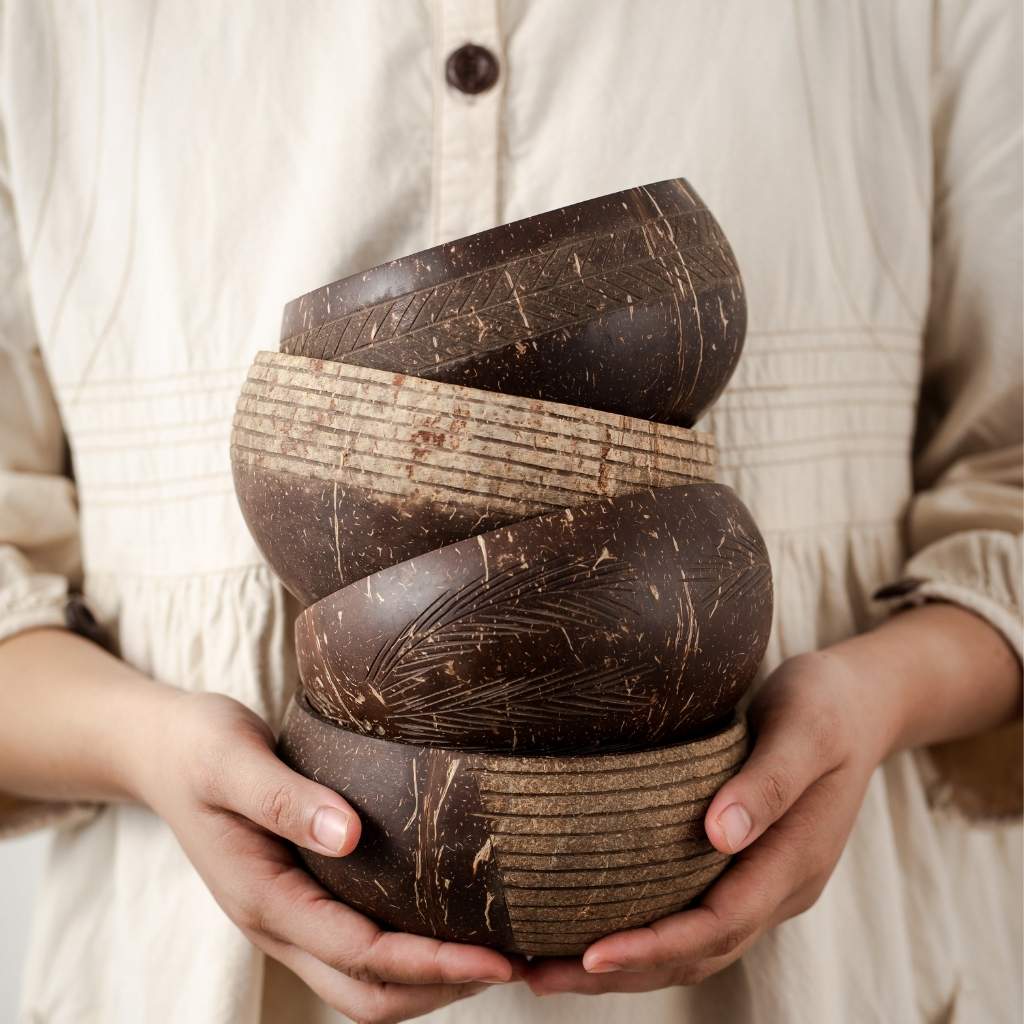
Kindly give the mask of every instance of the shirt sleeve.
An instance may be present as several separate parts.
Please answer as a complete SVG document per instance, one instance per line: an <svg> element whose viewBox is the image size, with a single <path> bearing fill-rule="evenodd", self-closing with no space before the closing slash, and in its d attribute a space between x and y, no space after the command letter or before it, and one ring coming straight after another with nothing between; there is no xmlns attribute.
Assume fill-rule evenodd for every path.
<svg viewBox="0 0 1024 1024"><path fill-rule="evenodd" d="M58 409L39 347L5 159L0 139L0 643L22 631L43 626L64 626L69 588L79 582L80 550L75 488L67 472L66 446ZM24 832L46 825L72 823L90 812L83 806L31 801L0 793L0 836ZM23 685L23 681L0 679L0 685Z"/></svg>
<svg viewBox="0 0 1024 1024"><path fill-rule="evenodd" d="M58 410L39 347L5 158L0 138L0 641L32 627L62 625L70 581L77 581L80 569L77 508L74 487L68 473L65 439Z"/></svg>
<svg viewBox="0 0 1024 1024"><path fill-rule="evenodd" d="M1003 635L1020 659L1024 650L1022 631L1022 311L1022 201L1021 6L994 0L967 3L947 1L937 6L933 87L934 182L932 278L915 461L916 494L909 512L909 556L903 579L881 589L876 596L899 607L928 600L953 601L984 618ZM1020 810L1021 729L1015 724L999 734L936 749L932 762L941 769L941 786L970 811L1008 812Z"/></svg>

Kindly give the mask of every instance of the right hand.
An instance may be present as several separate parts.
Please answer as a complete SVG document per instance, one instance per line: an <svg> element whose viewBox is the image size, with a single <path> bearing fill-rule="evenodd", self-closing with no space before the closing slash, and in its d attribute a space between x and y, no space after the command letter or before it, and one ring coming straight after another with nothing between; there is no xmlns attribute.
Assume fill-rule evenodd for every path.
<svg viewBox="0 0 1024 1024"><path fill-rule="evenodd" d="M355 811L335 792L293 772L274 755L272 732L259 717L233 699L215 694L181 694L163 725L157 749L149 748L144 778L138 779L138 795L169 823L182 847L221 907L257 947L289 968L329 1005L357 1021L378 1024L409 1019L513 978L513 966L506 957L489 949L383 930L367 918L334 899L299 866L282 839L321 854L344 857L358 844L361 826Z"/></svg>

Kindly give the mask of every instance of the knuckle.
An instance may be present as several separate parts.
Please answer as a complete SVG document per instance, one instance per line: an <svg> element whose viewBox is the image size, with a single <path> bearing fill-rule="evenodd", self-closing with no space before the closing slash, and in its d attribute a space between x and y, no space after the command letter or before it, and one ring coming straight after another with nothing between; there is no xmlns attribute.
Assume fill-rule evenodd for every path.
<svg viewBox="0 0 1024 1024"><path fill-rule="evenodd" d="M270 934L262 900L253 892L245 892L235 897L229 909L229 915L238 927L245 931L251 932L261 935Z"/></svg>
<svg viewBox="0 0 1024 1024"><path fill-rule="evenodd" d="M202 799L211 805L220 803L224 795L224 782L228 774L228 754L220 744L204 741L200 736L196 743L195 749L198 755L190 760L193 783Z"/></svg>
<svg viewBox="0 0 1024 1024"><path fill-rule="evenodd" d="M827 880L826 874L812 876L797 895L794 902L794 916L804 913L812 908L817 902L823 893Z"/></svg>
<svg viewBox="0 0 1024 1024"><path fill-rule="evenodd" d="M336 965L338 969L354 980L369 985L383 984L387 972L381 970L387 951L386 943L388 934L393 934L378 930L354 956L350 953L342 958L343 962Z"/></svg>
<svg viewBox="0 0 1024 1024"><path fill-rule="evenodd" d="M398 1024L403 1018L403 1014L399 1012L394 999L382 985L367 986L366 992L362 993L358 1005L348 1011L352 1016L353 1024Z"/></svg>
<svg viewBox="0 0 1024 1024"><path fill-rule="evenodd" d="M712 958L729 956L738 950L753 932L753 928L749 923L742 921L733 921L727 923L724 929L709 945L707 955Z"/></svg>
<svg viewBox="0 0 1024 1024"><path fill-rule="evenodd" d="M790 782L785 772L776 767L763 773L759 779L758 790L760 798L767 813L773 820L780 816L787 808L789 802Z"/></svg>
<svg viewBox="0 0 1024 1024"><path fill-rule="evenodd" d="M838 741L841 734L841 717L838 709L831 703L819 703L810 714L806 728L815 756L822 762L826 763L835 761L838 748Z"/></svg>
<svg viewBox="0 0 1024 1024"><path fill-rule="evenodd" d="M337 968L353 980L363 984L372 985L379 984L381 980L377 974L371 969L362 963L348 961L342 964L339 964Z"/></svg>
<svg viewBox="0 0 1024 1024"><path fill-rule="evenodd" d="M792 908L792 912L790 916L795 917L808 911L814 906L820 893L814 893L805 891L795 898Z"/></svg>
<svg viewBox="0 0 1024 1024"><path fill-rule="evenodd" d="M330 960L329 966L357 982L369 986L375 986L381 984L384 980L378 972L371 967L368 959L369 949L354 954L351 950L336 953Z"/></svg>
<svg viewBox="0 0 1024 1024"><path fill-rule="evenodd" d="M258 806L261 817L270 827L276 831L290 826L295 819L297 802L294 792L288 785L275 785L262 792L258 799Z"/></svg>
<svg viewBox="0 0 1024 1024"><path fill-rule="evenodd" d="M704 981L712 972L703 961L698 963L689 964L681 968L677 975L677 983L684 986L692 986L697 985Z"/></svg>

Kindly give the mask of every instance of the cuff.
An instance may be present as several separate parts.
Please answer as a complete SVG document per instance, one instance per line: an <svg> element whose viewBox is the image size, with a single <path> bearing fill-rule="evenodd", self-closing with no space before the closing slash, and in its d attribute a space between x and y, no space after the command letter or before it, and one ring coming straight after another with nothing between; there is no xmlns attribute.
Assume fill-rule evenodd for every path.
<svg viewBox="0 0 1024 1024"><path fill-rule="evenodd" d="M962 606L983 618L1002 634L1019 658L1024 662L1024 626L1021 621L1024 604L1024 583L1021 578L1024 553L1021 536L997 531L974 531L953 535L930 545L907 561L905 576L878 589L873 596L877 600L887 603L891 611L932 601L944 601Z"/></svg>
<svg viewBox="0 0 1024 1024"><path fill-rule="evenodd" d="M1020 660L1024 661L1024 629L1021 609L1024 602L1021 536L997 531L973 531L953 535L931 544L908 561L904 578L882 587L873 595L893 612L932 601L955 603L984 619L1002 635ZM1024 802L1024 731L1019 720L983 735L938 745L920 753L932 806L953 808L975 820L1020 816Z"/></svg>
<svg viewBox="0 0 1024 1024"><path fill-rule="evenodd" d="M26 630L43 627L62 627L66 625L65 609L68 599L68 584L64 577L53 575L35 575L23 578L0 590L0 642Z"/></svg>
<svg viewBox="0 0 1024 1024"><path fill-rule="evenodd" d="M0 840L16 837L47 828L70 828L83 823L95 817L101 809L100 805L47 801L38 801L0 793Z"/></svg>
<svg viewBox="0 0 1024 1024"><path fill-rule="evenodd" d="M23 575L0 590L0 642L27 630L46 627L67 628L102 644L104 639L94 618L78 595L69 595L67 581L63 576L44 574ZM29 799L0 792L0 839L26 834L39 829L53 827L71 827L92 818L100 810L98 805Z"/></svg>

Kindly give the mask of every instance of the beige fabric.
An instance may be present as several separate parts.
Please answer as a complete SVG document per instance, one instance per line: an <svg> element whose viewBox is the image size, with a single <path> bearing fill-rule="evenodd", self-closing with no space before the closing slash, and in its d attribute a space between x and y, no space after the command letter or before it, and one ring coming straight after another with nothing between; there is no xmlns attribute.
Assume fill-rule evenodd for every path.
<svg viewBox="0 0 1024 1024"><path fill-rule="evenodd" d="M78 574L79 535L86 594L132 664L185 688L227 691L278 723L296 678L288 641L294 609L261 562L235 506L226 448L233 402L253 352L274 345L283 302L330 279L462 233L619 188L684 173L712 206L733 242L748 287L751 331L737 376L703 427L717 432L724 480L737 487L762 526L774 560L777 616L766 665L865 629L879 612L869 598L875 588L908 575L926 580L922 594L960 602L990 619L1020 651L1021 112L1019 6L1011 0L790 3L606 0L310 0L297 4L125 0L97 5L9 0L3 12L0 98L6 147L0 242L0 630L59 622L67 582ZM1010 1021L1020 1018L1020 828L1015 822L976 824L928 801L933 769L918 755L900 755L876 772L845 854L818 905L762 941L740 964L701 986L642 996L535 1000L520 986L435 1014L433 1021L731 1022ZM217 908L164 825L145 810L118 805L57 834L35 928L23 1020L35 1022L315 1022L331 1018L308 992L257 953ZM444 56L468 39L491 45L502 60L501 86L472 100L443 85ZM73 453L78 499L61 473L61 418Z"/></svg>

